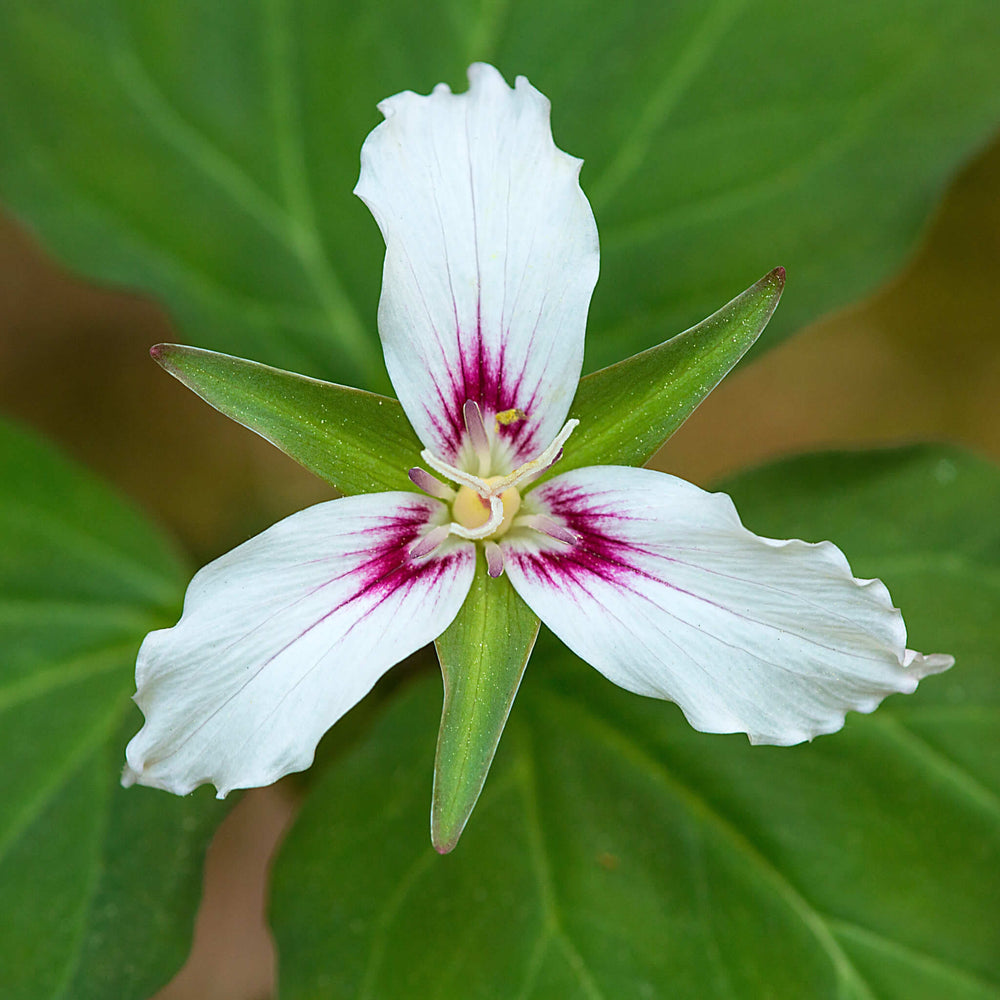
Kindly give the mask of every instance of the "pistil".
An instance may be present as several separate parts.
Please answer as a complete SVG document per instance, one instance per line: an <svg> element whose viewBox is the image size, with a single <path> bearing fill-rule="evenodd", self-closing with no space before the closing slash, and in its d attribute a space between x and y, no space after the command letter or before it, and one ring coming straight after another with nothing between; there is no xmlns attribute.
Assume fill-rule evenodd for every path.
<svg viewBox="0 0 1000 1000"><path fill-rule="evenodd" d="M490 519L491 511L489 499L466 486L461 486L452 506L452 516L457 523L471 529L478 529ZM492 534L496 537L500 537L509 529L521 506L521 497L517 488L509 488L500 495L503 511L502 521ZM491 487L499 477L490 477L483 481Z"/></svg>

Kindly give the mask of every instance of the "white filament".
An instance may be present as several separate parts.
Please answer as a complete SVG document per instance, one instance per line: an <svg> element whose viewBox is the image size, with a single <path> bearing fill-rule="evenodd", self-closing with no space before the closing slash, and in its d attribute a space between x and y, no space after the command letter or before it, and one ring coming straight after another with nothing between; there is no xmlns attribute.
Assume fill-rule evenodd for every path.
<svg viewBox="0 0 1000 1000"><path fill-rule="evenodd" d="M421 451L421 458L438 473L454 482L468 487L476 492L484 499L491 499L538 476L556 461L565 442L579 424L579 419L570 419L550 444L535 458L525 463L503 477L491 477L490 483L484 478L464 471L438 458L428 449ZM466 536L461 537L486 537L484 536Z"/></svg>
<svg viewBox="0 0 1000 1000"><path fill-rule="evenodd" d="M495 479L489 490L501 493L522 484L527 480L538 475L550 466L557 460L565 442L579 424L579 419L570 419L564 426L553 441L535 458L525 463L506 476Z"/></svg>

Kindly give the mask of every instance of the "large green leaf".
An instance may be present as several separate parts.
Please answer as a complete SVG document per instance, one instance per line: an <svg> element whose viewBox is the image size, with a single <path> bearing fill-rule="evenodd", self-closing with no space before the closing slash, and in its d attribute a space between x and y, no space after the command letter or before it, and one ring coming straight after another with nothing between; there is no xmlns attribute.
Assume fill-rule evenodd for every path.
<svg viewBox="0 0 1000 1000"><path fill-rule="evenodd" d="M426 803L439 693L435 681L416 682L312 792L277 864L272 918L280 949L281 997L575 998L706 997L871 1000L997 1000L1000 992L1000 699L996 651L1000 642L1000 473L984 463L951 450L915 449L871 455L819 457L794 461L742 477L732 488L747 523L758 531L838 540L860 575L880 573L907 614L912 646L955 653L953 671L924 681L915 696L894 696L872 716L851 716L844 731L795 748L750 747L744 737L704 735L690 730L675 707L618 690L549 639L539 642L475 817L454 854L439 859L426 843Z"/></svg>
<svg viewBox="0 0 1000 1000"><path fill-rule="evenodd" d="M94 278L146 288L166 300L190 341L315 376L385 388L374 327L383 248L375 225L352 193L362 139L377 122L376 101L405 88L426 92L441 79L461 89L465 64L474 59L494 60L510 78L523 72L552 99L557 140L588 161L582 177L602 233L602 275L592 311L589 367L610 363L690 326L777 262L789 270L787 303L764 341L771 344L817 314L869 291L905 258L948 177L990 135L1000 118L1000 6L993 0L857 0L804 6L792 0L649 0L456 4L450 0L361 4L323 0L176 0L170 4L103 0L8 0L0 8L0 195L65 261Z"/></svg>
<svg viewBox="0 0 1000 1000"><path fill-rule="evenodd" d="M202 853L220 813L215 801L200 794L184 799L145 789L123 790L119 784L125 741L141 721L131 701L135 654L144 632L170 623L177 613L185 575L166 543L140 516L100 484L27 434L0 422L0 728L0 908L6 916L0 942L0 995L11 1000L47 998L144 998L176 971L185 956L199 893Z"/></svg>

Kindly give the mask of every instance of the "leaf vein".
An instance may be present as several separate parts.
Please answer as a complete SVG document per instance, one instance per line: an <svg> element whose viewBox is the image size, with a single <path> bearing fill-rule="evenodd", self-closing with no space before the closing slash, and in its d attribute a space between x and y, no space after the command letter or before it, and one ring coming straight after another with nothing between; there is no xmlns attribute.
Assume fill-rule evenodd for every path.
<svg viewBox="0 0 1000 1000"><path fill-rule="evenodd" d="M1000 796L983 784L967 769L928 742L903 722L901 718L886 711L872 717L872 724L890 736L903 750L924 762L949 785L1000 821Z"/></svg>
<svg viewBox="0 0 1000 1000"><path fill-rule="evenodd" d="M532 748L523 725L519 730L521 751L519 772L520 786L524 803L524 815L530 853L539 886L543 921L542 933L547 934L557 942L569 966L588 1000L608 1000L591 973L584 959L570 937L562 921L538 810L539 801Z"/></svg>
<svg viewBox="0 0 1000 1000"><path fill-rule="evenodd" d="M112 711L105 714L84 733L75 747L52 773L48 782L36 789L35 793L11 819L4 835L0 839L0 864L4 861L9 852L24 833L41 815L59 791L77 770L80 765L112 732L122 715L122 704L114 704Z"/></svg>
<svg viewBox="0 0 1000 1000"><path fill-rule="evenodd" d="M907 87L913 79L924 73L931 58L937 51L938 39L931 39L919 55L915 54L905 71L888 74L881 88L875 87L863 98L852 104L839 129L833 130L809 152L766 177L732 187L700 199L681 202L658 214L646 214L641 220L616 228L606 227L603 244L610 249L620 250L625 246L657 238L667 232L688 228L727 215L734 215L768 198L787 190L851 145L876 119L878 113Z"/></svg>
<svg viewBox="0 0 1000 1000"><path fill-rule="evenodd" d="M332 327L341 341L364 366L370 378L380 381L381 363L364 323L332 266L318 223L310 187L305 151L306 147L294 72L289 51L292 43L287 0L264 0L264 23L269 65L269 84L279 169L284 192L291 245L315 291Z"/></svg>
<svg viewBox="0 0 1000 1000"><path fill-rule="evenodd" d="M1000 987L996 982L988 980L979 975L958 967L922 949L904 943L876 932L858 923L837 917L826 916L825 920L833 933L842 938L852 938L874 948L890 953L903 960L941 974L949 975L962 984L982 990L1000 999Z"/></svg>
<svg viewBox="0 0 1000 1000"><path fill-rule="evenodd" d="M16 681L0 686L0 713L62 688L122 667L122 657L130 657L136 648L136 641L111 646L82 656L73 657L54 664L46 669L37 671Z"/></svg>
<svg viewBox="0 0 1000 1000"><path fill-rule="evenodd" d="M668 120L687 89L703 70L719 43L746 5L746 0L719 0L692 35L660 84L649 97L628 137L604 171L594 182L591 188L591 202L598 211L606 205L637 171L646 157L654 135Z"/></svg>
<svg viewBox="0 0 1000 1000"><path fill-rule="evenodd" d="M600 734L601 739L616 747L633 765L685 803L693 815L722 834L725 842L755 866L810 933L827 956L842 983L854 986L860 996L870 1000L876 1000L872 989L835 938L821 915L794 884L736 827L695 790L682 781L642 747L636 740L593 712L590 707L550 689L544 689L544 696L559 703L568 716L576 719L579 724Z"/></svg>

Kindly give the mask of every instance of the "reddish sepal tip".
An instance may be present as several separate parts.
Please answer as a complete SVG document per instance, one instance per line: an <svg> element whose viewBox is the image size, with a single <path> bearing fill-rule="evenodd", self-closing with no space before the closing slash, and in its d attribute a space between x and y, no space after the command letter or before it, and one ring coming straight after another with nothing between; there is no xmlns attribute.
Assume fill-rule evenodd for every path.
<svg viewBox="0 0 1000 1000"><path fill-rule="evenodd" d="M438 854L443 856L448 854L457 846L458 840L457 837L452 840L445 842L439 842L432 840L432 844L434 849Z"/></svg>

